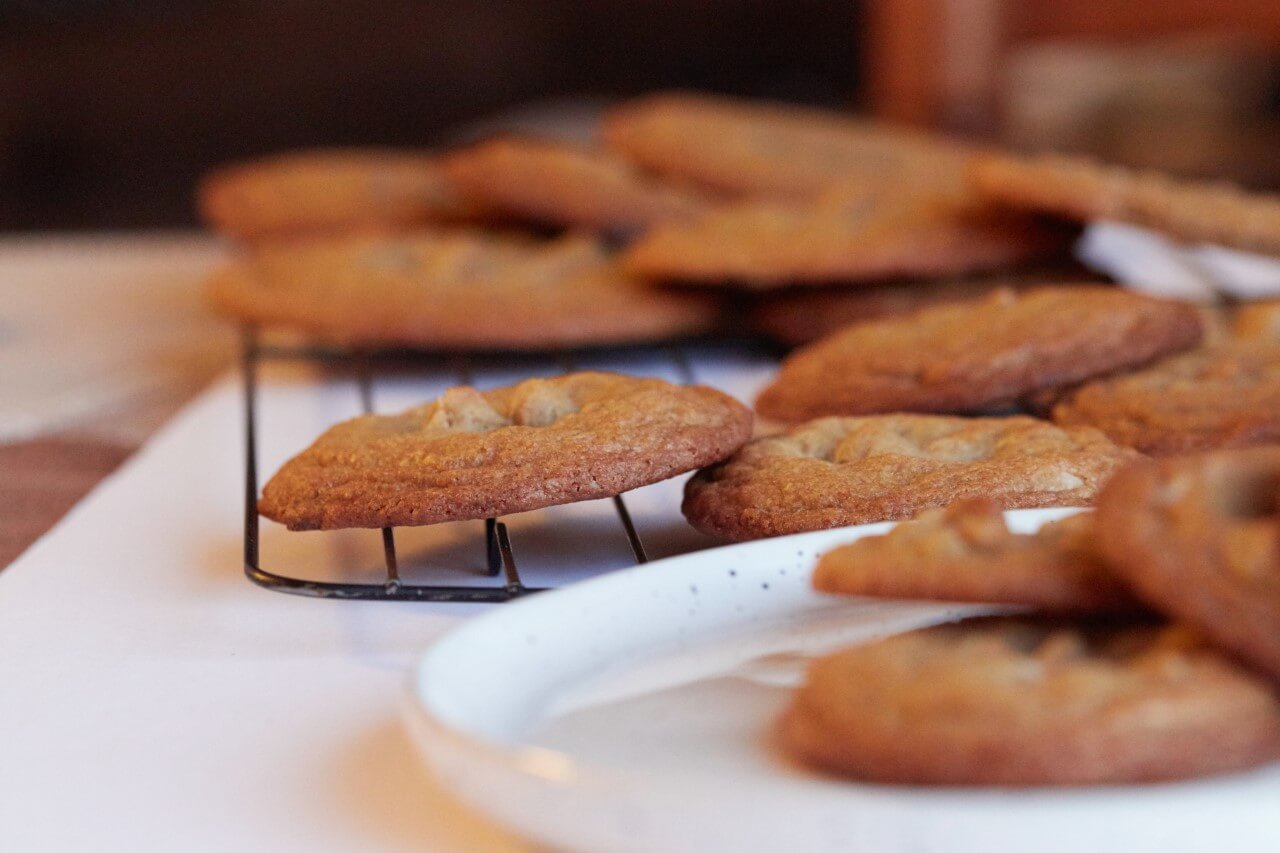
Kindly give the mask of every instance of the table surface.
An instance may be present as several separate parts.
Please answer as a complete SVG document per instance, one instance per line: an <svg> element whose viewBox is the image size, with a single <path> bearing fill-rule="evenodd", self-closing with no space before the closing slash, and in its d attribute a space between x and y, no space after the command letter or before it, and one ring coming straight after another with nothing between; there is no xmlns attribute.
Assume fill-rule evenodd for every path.
<svg viewBox="0 0 1280 853"><path fill-rule="evenodd" d="M233 372L226 371L0 576L0 684L0 730L16 734L0 740L0 850L171 849L179 838L183 849L526 851L531 847L460 806L421 765L403 722L406 678L420 654L443 632L486 609L479 605L420 602L330 602L266 592L245 581L241 570L244 470L242 387ZM595 500L506 517L521 572L532 586L557 586L635 562L611 501ZM360 411L358 388L352 375L288 361L265 364L259 375L258 459L263 473L274 470L322 429ZM308 577L378 576L382 536L368 529L299 535L267 522L261 532L262 558L274 569ZM483 524L464 522L397 531L401 574L408 581L491 583L483 575ZM628 493L627 505L653 558L714 543L683 523L678 507L682 482L673 479ZM688 357L697 379L749 398L775 368L772 359L757 353L731 359L716 346ZM392 412L434 396L457 379L453 363L376 376L373 399L377 411ZM579 366L679 379L679 364L666 349L639 352L583 354ZM504 386L520 376L558 373L559 360L549 355L473 366L480 387ZM55 441L89 428L88 439L127 443L122 414L77 418ZM48 405L28 387L29 413ZM70 447L47 446L55 459Z"/></svg>
<svg viewBox="0 0 1280 853"><path fill-rule="evenodd" d="M130 455L163 422L232 361L235 337L229 327L207 312L201 300L201 281L225 252L215 240L190 232L100 235L13 236L0 239L0 472L0 506L0 568L8 565L89 490Z"/></svg>
<svg viewBox="0 0 1280 853"><path fill-rule="evenodd" d="M423 773L395 712L409 662L452 618L423 619L422 608L370 607L380 647L402 656L392 668L380 656L368 667L341 645L355 607L337 611L303 599L261 593L238 576L234 545L203 548L211 526L230 543L238 536L238 486L240 448L223 440L240 404L234 381L216 383L184 418L179 411L236 360L237 335L203 306L201 282L226 253L216 241L192 233L0 238L0 516L0 591L5 601L3 674L10 701L0 703L5 730L22 734L0 744L0 849L170 849L180 836L185 849L242 849L255 838L274 849L353 849L357 838L371 849L423 849L524 851L528 847L463 810ZM325 705L346 715L340 725L318 713L313 743L332 738L333 729L356 732L359 750L344 742L338 751L343 773L314 772L315 746L304 748L255 721L299 718L301 682L313 678L351 700ZM186 743L201 709L207 710L209 739L221 747L195 754ZM336 820L298 821L321 796ZM187 429L212 434L174 447L173 431ZM303 766L293 792L277 776ZM306 641L283 657L273 651L300 637ZM263 639L264 624L282 628L281 637ZM229 748L236 737L248 744L241 753ZM176 553L190 572L173 572ZM181 690L168 689L188 674L192 680ZM243 813L229 822L232 800ZM288 675L257 675L287 667ZM296 616L306 627L285 627Z"/></svg>

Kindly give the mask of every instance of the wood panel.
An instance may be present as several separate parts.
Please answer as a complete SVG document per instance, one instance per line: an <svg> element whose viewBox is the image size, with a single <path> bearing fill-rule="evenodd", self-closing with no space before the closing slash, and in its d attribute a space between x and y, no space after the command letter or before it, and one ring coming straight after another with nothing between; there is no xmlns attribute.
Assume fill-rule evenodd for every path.
<svg viewBox="0 0 1280 853"><path fill-rule="evenodd" d="M1021 41L1070 38L1128 42L1147 37L1197 33L1237 34L1256 39L1258 43L1280 48L1280 3L1275 0L1148 0L1144 2L1121 3L1106 0L868 0L864 16L867 43L865 75L869 109L881 117L920 124L971 129L989 114L1001 63L1011 46Z"/></svg>

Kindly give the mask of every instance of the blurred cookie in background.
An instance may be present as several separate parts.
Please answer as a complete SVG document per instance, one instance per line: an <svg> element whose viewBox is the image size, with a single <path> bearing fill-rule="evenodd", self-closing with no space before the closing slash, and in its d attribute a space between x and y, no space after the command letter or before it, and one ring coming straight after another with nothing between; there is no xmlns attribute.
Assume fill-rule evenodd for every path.
<svg viewBox="0 0 1280 853"><path fill-rule="evenodd" d="M441 230L390 236L361 236L264 246L217 272L209 284L209 298L218 311L238 321L303 331L325 341L378 346L404 346L433 349L494 349L533 350L667 340L712 331L721 322L721 304L713 295L657 288L624 272L609 249L595 238L571 235L552 240L479 231Z"/></svg>
<svg viewBox="0 0 1280 853"><path fill-rule="evenodd" d="M812 198L836 182L891 183L964 193L964 170L973 149L961 143L888 124L859 119L841 113L767 101L751 101L696 93L668 92L625 102L605 113L602 135L606 145L652 170L730 194L784 198Z"/></svg>
<svg viewBox="0 0 1280 853"><path fill-rule="evenodd" d="M197 190L197 205L203 222L218 233L247 242L369 230L401 230L425 224L462 221L477 217L481 212L454 190L436 155L423 151L384 149L319 149L274 155L258 160L224 166L205 175Z"/></svg>
<svg viewBox="0 0 1280 853"><path fill-rule="evenodd" d="M712 201L706 193L663 180L607 150L528 138L506 137L486 141L450 154L444 161L444 171L460 193L484 207L540 225L584 229L624 235L665 220L686 218L705 210Z"/></svg>
<svg viewBox="0 0 1280 853"><path fill-rule="evenodd" d="M1044 226L1032 218L949 200L933 194L846 185L829 190L815 200L799 202L742 202L721 207L687 221L662 223L647 232L625 252L624 262L635 273L651 278L754 290L768 290L802 285L825 286L908 277L927 278L998 270L1046 259L1065 256L1073 231Z"/></svg>
<svg viewBox="0 0 1280 853"><path fill-rule="evenodd" d="M792 289L760 296L748 310L752 328L783 345L795 346L821 338L846 326L887 317L901 316L937 305L983 298L998 289L1020 290L1057 283L1067 286L1104 283L1084 268L1064 266L971 277L809 289Z"/></svg>

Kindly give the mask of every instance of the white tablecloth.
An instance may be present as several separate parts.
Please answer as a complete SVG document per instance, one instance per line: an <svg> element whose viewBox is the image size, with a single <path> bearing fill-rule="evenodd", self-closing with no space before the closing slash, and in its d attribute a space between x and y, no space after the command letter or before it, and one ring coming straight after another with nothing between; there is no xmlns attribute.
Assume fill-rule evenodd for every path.
<svg viewBox="0 0 1280 853"><path fill-rule="evenodd" d="M102 484L53 531L0 576L0 850L188 850L521 849L521 844L461 809L425 775L400 723L410 662L443 630L484 608L458 605L307 600L257 589L241 575L242 459L240 383L229 375L186 409L121 470ZM604 500L509 518L518 558L533 582L558 583L631 562L610 503ZM356 413L355 386L342 378L323 383L304 369L269 370L263 384L261 462L264 476L329 422ZM379 543L377 531L294 535L266 522L262 561L270 568L328 573L336 562L375 569ZM475 569L480 563L479 522L408 531L402 539L403 571L412 578L448 561ZM707 544L678 518L678 480L631 493L628 504L647 543L656 555ZM404 377L377 386L378 409L392 410L424 398L452 380L445 373ZM744 393L765 378L767 362L730 359L698 377ZM668 374L673 368L660 357L619 365L638 372ZM477 385L495 384L510 378L501 369L479 372ZM529 370L555 371L555 361L527 364ZM575 536L567 555L561 532Z"/></svg>

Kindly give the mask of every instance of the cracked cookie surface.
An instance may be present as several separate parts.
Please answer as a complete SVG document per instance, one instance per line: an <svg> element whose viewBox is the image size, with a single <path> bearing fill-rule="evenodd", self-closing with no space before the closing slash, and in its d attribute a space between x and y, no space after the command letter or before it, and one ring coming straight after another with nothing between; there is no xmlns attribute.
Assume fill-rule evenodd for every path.
<svg viewBox="0 0 1280 853"><path fill-rule="evenodd" d="M549 379L530 379L513 386L482 392L466 386L449 389L437 400L396 415L365 415L334 426L305 451L285 464L264 488L258 511L294 530L417 525L456 520L485 518L553 505L616 495L720 460L736 450L751 435L751 413L733 398L705 386L676 386L664 381L585 371Z"/></svg>
<svg viewBox="0 0 1280 853"><path fill-rule="evenodd" d="M743 540L877 521L910 518L922 510L973 497L989 498L1004 508L1087 505L1106 478L1121 464L1139 457L1134 451L1117 447L1100 432L1090 428L1062 429L1030 417L970 418L921 415L888 415L852 418L823 418L803 424L783 434L754 440L724 462L700 472L687 484L682 511L696 528L724 538Z"/></svg>
<svg viewBox="0 0 1280 853"><path fill-rule="evenodd" d="M720 303L711 295L657 289L623 272L600 241L576 235L545 241L462 230L442 230L387 237L356 237L263 247L217 273L210 282L210 301L224 314L243 321L300 329L327 340L349 343L455 349L495 348L532 349L643 342L709 332L720 320Z"/></svg>
<svg viewBox="0 0 1280 853"><path fill-rule="evenodd" d="M1045 389L1070 385L1103 373L1140 366L1160 356L1194 346L1203 334L1197 310L1183 303L1155 299L1108 287L1046 287L1018 293L1002 290L985 299L930 308L911 315L860 324L799 349L785 359L777 377L757 398L760 414L791 422L819 416L905 411L966 413L987 411Z"/></svg>
<svg viewBox="0 0 1280 853"><path fill-rule="evenodd" d="M896 783L950 785L1094 785L1172 780L1223 773L1263 764L1280 756L1280 701L1265 679L1235 664L1184 628L1037 619L987 618L916 631L835 653L814 663L781 723L782 744L805 763L859 779Z"/></svg>

